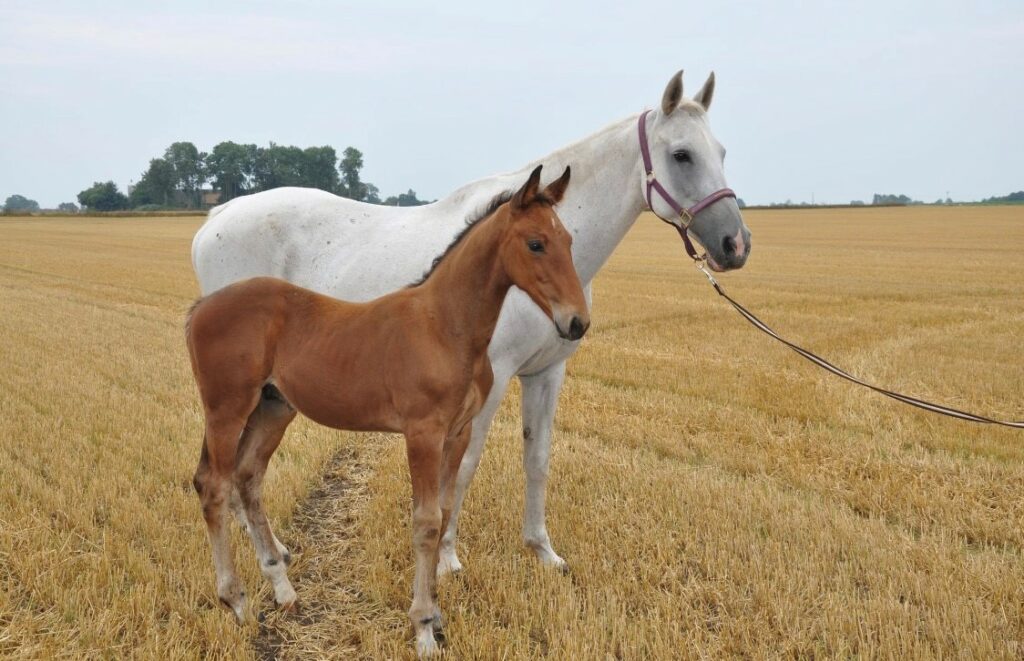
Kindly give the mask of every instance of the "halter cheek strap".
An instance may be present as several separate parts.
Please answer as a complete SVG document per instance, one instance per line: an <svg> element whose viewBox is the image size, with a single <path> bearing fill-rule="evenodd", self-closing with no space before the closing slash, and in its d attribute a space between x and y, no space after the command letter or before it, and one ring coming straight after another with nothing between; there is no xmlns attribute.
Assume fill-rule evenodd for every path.
<svg viewBox="0 0 1024 661"><path fill-rule="evenodd" d="M646 177L645 196L648 208L663 221L675 227L683 240L686 251L691 258L697 261L703 261L705 257L698 255L688 235L688 228L693 221L696 215L716 202L725 198L735 198L736 194L730 188L725 188L715 191L692 206L687 208L678 203L656 178L654 174L646 128L646 118L651 111L647 110L640 115L638 124L639 144ZM663 217L654 210L652 202L652 191L657 192L679 217L678 223Z"/></svg>

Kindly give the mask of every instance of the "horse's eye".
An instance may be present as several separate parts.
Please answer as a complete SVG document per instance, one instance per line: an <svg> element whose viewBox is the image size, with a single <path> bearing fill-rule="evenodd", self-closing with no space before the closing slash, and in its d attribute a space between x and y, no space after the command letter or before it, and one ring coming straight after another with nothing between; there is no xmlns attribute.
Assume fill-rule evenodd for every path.
<svg viewBox="0 0 1024 661"><path fill-rule="evenodd" d="M542 242L538 240L528 240L527 244L530 251L536 253L544 253L544 246Z"/></svg>
<svg viewBox="0 0 1024 661"><path fill-rule="evenodd" d="M673 157L676 162L684 163L688 163L692 162L691 156L689 152L685 150L678 150L673 153Z"/></svg>

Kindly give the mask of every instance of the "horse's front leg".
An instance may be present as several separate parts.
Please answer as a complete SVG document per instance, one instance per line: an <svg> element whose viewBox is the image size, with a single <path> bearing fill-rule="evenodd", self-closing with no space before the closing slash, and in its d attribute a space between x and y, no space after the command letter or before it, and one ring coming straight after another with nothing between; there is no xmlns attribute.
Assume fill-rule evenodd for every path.
<svg viewBox="0 0 1024 661"><path fill-rule="evenodd" d="M421 658L432 656L439 652L434 630L440 628L440 614L436 600L436 573L442 518L439 496L443 446L446 434L446 429L433 425L425 425L406 432L407 454L413 493L412 538L415 557L415 571L412 605L408 613L415 632L417 653Z"/></svg>
<svg viewBox="0 0 1024 661"><path fill-rule="evenodd" d="M439 576L460 571L463 567L457 556L456 549L458 518L469 486L477 470L488 433L495 414L505 395L512 373L499 372L497 366L492 364L494 370L493 383L486 400L480 410L471 422L471 434L460 465L455 482L452 510L442 537L439 554L438 572Z"/></svg>
<svg viewBox="0 0 1024 661"><path fill-rule="evenodd" d="M565 361L563 360L534 375L520 377L522 388L522 412L524 445L523 460L526 477L525 506L523 529L524 543L533 550L542 564L566 571L569 566L552 548L545 522L546 485L548 476L552 428L557 402L565 375Z"/></svg>

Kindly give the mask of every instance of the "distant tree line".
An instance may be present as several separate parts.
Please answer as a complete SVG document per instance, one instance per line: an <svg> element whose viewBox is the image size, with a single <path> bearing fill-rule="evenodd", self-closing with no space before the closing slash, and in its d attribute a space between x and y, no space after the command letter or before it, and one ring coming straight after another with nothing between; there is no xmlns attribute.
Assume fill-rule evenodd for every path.
<svg viewBox="0 0 1024 661"><path fill-rule="evenodd" d="M121 192L113 181L97 182L77 195L79 203L88 210L105 211L132 209L193 209L225 202L236 197L281 186L302 186L322 189L354 200L393 206L415 206L425 204L412 189L382 200L376 186L359 178L363 163L363 153L352 147L346 148L339 160L331 146L305 148L287 147L272 143L266 148L229 142L221 142L209 153L199 152L191 142L176 142L165 150L164 157L153 159L137 185L131 187L128 196ZM18 193L5 199L2 211L7 214L34 213L41 211L39 203ZM914 205L927 204L902 194L874 194L870 205ZM980 204L1024 204L1024 190L981 200ZM813 203L787 201L770 203L768 207L812 207ZM63 202L55 211L75 214L80 208L72 202ZM947 198L936 199L935 205L966 204ZM867 206L863 200L852 200L848 206ZM216 202L202 199L209 192L215 193ZM740 208L747 207L743 199L736 199ZM208 190L202 189L207 183L213 187Z"/></svg>
<svg viewBox="0 0 1024 661"><path fill-rule="evenodd" d="M878 194L874 194L872 204L875 205L906 205L921 204L922 202L914 200L906 195L901 194L897 195L893 194Z"/></svg>
<svg viewBox="0 0 1024 661"><path fill-rule="evenodd" d="M18 212L29 213L38 211L40 207L37 201L25 197L19 194L14 194L7 198L4 205L4 211L10 213Z"/></svg>
<svg viewBox="0 0 1024 661"><path fill-rule="evenodd" d="M284 186L298 186L316 188L348 198L369 203L402 206L414 206L428 203L418 198L413 190L383 199L375 184L362 181L363 154L355 147L346 147L340 158L332 146L302 148L271 143L266 147L225 141L218 144L208 153L199 151L192 142L175 142L166 149L162 157L152 159L136 185L130 187L127 196L112 181L98 182L78 195L79 203L86 209L104 211L128 209L196 209L226 202L236 197Z"/></svg>
<svg viewBox="0 0 1024 661"><path fill-rule="evenodd" d="M1017 191L1001 197L992 197L982 200L982 203L987 204L1020 204L1024 203L1024 191Z"/></svg>

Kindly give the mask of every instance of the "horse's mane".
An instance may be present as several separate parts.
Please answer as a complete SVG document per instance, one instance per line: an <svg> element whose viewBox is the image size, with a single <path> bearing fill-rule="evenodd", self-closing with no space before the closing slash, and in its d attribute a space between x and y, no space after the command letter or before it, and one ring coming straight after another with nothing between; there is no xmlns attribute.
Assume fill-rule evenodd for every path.
<svg viewBox="0 0 1024 661"><path fill-rule="evenodd" d="M422 284L434 273L441 263L455 248L476 225L493 215L501 206L510 201L516 191L511 189L497 194L483 209L470 216L464 227L441 254L432 260L430 268L416 281L407 286L411 288ZM548 198L543 191L539 191L533 199L532 203L545 203L553 206L554 201Z"/></svg>

